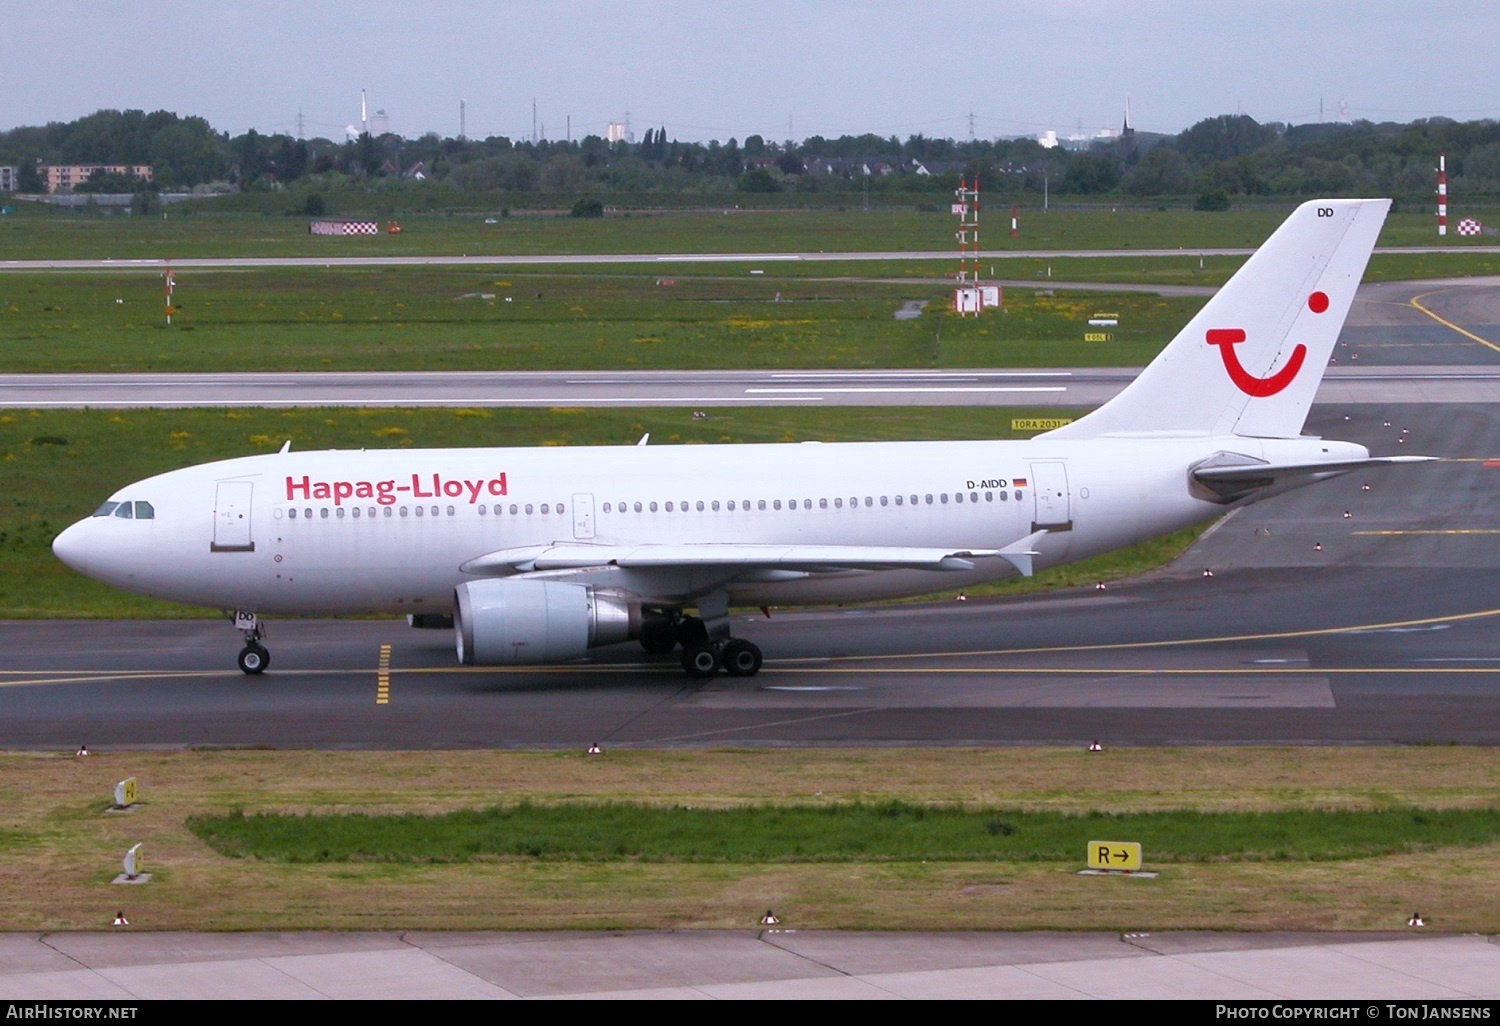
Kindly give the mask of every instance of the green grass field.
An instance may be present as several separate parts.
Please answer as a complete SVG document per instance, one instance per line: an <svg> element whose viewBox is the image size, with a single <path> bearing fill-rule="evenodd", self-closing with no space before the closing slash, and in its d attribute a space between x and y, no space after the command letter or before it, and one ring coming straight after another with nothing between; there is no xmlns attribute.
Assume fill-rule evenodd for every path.
<svg viewBox="0 0 1500 1026"><path fill-rule="evenodd" d="M1494 933L1500 926L1500 887L1493 830L1500 766L1492 750L1454 747L1170 747L1089 751L1076 747L607 750L600 758L573 751L125 751L0 753L0 798L8 809L0 837L0 903L6 930L103 930L122 907L137 930L416 929L752 929L765 908L774 908L787 929L1030 930L1392 930L1419 908L1433 930ZM242 810L246 822L287 817L440 817L525 802L539 807L613 804L633 811L689 807L749 818L749 836L704 839L730 849L723 859L605 857L577 859L443 852L398 860L283 861L275 854L223 855L188 826ZM893 806L923 809L888 818L901 829L892 858L859 835L837 842L834 861L797 857L793 837L757 838L755 809L785 805L826 826L853 825L841 808ZM1140 840L1154 880L1080 877L1089 840ZM112 888L124 851L139 842L150 884ZM929 825L951 812L970 834L943 857ZM116 780L137 777L139 806L125 814L105 812ZM650 815L633 815L644 833L660 835ZM1376 826L1373 840L1344 832ZM1058 824L1059 834L1044 839L1040 824Z"/></svg>
<svg viewBox="0 0 1500 1026"><path fill-rule="evenodd" d="M474 213L381 215L382 225L395 217L403 231L371 237L316 237L308 234L306 216L193 212L169 208L165 217L36 210L26 203L0 221L0 259L115 259L262 256L450 255L719 252L946 251L954 248L955 218L945 210L918 211L911 208L781 210L736 208L729 203L692 210L627 211L598 219L578 219L551 213L503 216ZM1296 205L1288 203L1213 213L1120 206L1021 211L1018 236L1010 237L1008 206L987 206L980 226L985 250L1238 248L1258 246ZM1431 245L1438 242L1431 211L1398 211L1389 218L1380 245ZM1445 244L1484 246L1449 235Z"/></svg>
<svg viewBox="0 0 1500 1026"><path fill-rule="evenodd" d="M1156 863L1235 861L1334 861L1500 842L1500 809L1297 810L1205 813L1186 810L1082 815L1001 808L968 808L897 801L827 805L754 804L719 810L622 802L542 804L529 802L435 815L231 814L190 819L186 826L222 855L290 863L456 863L501 859L753 863L854 862L1066 862L1093 840L1128 838L1144 845Z"/></svg>
<svg viewBox="0 0 1500 1026"><path fill-rule="evenodd" d="M0 275L0 372L78 372L270 370L440 370L945 367L1137 364L1147 362L1203 302L1138 294L1099 298L1067 292L1048 297L1026 289L1009 289L1005 311L980 319L959 317L945 308L950 287L931 281L909 284L750 277L595 274L501 274L492 269L402 269L185 272L177 275L173 324L167 327L159 275ZM1110 344L1084 343L1088 318L1102 307L1122 317ZM916 320L897 320L893 314L908 300L928 300L927 312Z"/></svg>

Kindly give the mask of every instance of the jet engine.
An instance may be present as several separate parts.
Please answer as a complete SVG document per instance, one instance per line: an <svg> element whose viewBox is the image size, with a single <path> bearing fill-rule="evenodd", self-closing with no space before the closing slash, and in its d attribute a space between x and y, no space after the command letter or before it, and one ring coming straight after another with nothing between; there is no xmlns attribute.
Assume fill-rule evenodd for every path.
<svg viewBox="0 0 1500 1026"><path fill-rule="evenodd" d="M458 658L463 665L511 665L556 663L578 658L592 647L625 641L640 636L642 617L641 604L623 595L590 586L546 580L485 579L463 583L455 589L454 625Z"/></svg>

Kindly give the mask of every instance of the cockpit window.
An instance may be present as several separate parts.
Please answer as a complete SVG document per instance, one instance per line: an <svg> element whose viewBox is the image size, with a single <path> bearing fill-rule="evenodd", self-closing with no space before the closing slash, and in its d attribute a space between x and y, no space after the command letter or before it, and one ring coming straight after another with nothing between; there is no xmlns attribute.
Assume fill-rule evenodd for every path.
<svg viewBox="0 0 1500 1026"><path fill-rule="evenodd" d="M132 501L106 501L94 512L93 517L107 517L111 516L122 519L154 519L154 508L150 502L141 500Z"/></svg>

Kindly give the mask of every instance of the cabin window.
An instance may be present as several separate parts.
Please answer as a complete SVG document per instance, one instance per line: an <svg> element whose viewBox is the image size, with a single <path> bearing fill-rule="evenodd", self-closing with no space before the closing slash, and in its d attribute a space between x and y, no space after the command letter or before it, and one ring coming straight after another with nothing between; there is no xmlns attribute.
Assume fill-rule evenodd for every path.
<svg viewBox="0 0 1500 1026"><path fill-rule="evenodd" d="M513 516L518 515L519 511L518 505L513 503L514 504L510 504L508 513Z"/></svg>
<svg viewBox="0 0 1500 1026"><path fill-rule="evenodd" d="M695 505L696 511L701 512L705 510L705 505L702 500L698 500ZM717 509L717 502L714 503L714 508Z"/></svg>
<svg viewBox="0 0 1500 1026"><path fill-rule="evenodd" d="M1016 501L1022 501L1022 493L1019 489L1014 491L1014 497Z"/></svg>
<svg viewBox="0 0 1500 1026"><path fill-rule="evenodd" d="M106 501L91 515L95 517L109 517L121 503L114 501Z"/></svg>
<svg viewBox="0 0 1500 1026"><path fill-rule="evenodd" d="M998 493L998 498L1003 502L1009 501L1009 493L1004 491Z"/></svg>
<svg viewBox="0 0 1500 1026"><path fill-rule="evenodd" d="M408 507L402 505L399 510L400 516L404 518L408 516Z"/></svg>
<svg viewBox="0 0 1500 1026"><path fill-rule="evenodd" d="M346 510L342 507L338 507L336 510L336 516L338 519L342 519L346 517Z"/></svg>
<svg viewBox="0 0 1500 1026"><path fill-rule="evenodd" d="M297 519L297 510L294 508L288 508L287 514L289 519Z"/></svg>
<svg viewBox="0 0 1500 1026"><path fill-rule="evenodd" d="M643 506L641 502L638 501L634 503L634 511L638 513L642 512Z"/></svg>
<svg viewBox="0 0 1500 1026"><path fill-rule="evenodd" d="M670 513L674 511L674 505L672 501L667 501L665 504L665 511Z"/></svg>
<svg viewBox="0 0 1500 1026"><path fill-rule="evenodd" d="M964 503L964 497L963 493L955 493L954 498L955 503Z"/></svg>
<svg viewBox="0 0 1500 1026"><path fill-rule="evenodd" d="M931 493L927 493L925 497L926 504L931 505L934 501L934 497Z"/></svg>
<svg viewBox="0 0 1500 1026"><path fill-rule="evenodd" d="M124 519L133 519L133 502L120 502L113 514L114 517Z"/></svg>
<svg viewBox="0 0 1500 1026"><path fill-rule="evenodd" d="M540 509L541 514L545 515L550 512L549 508L549 504L543 503L545 504L541 504ZM530 512L529 507L527 512Z"/></svg>
<svg viewBox="0 0 1500 1026"><path fill-rule="evenodd" d="M900 495L896 495L894 498L896 506L902 506L904 503L904 497Z"/></svg>
<svg viewBox="0 0 1500 1026"><path fill-rule="evenodd" d="M148 501L137 500L134 502L135 514L135 519L154 519L154 509Z"/></svg>
<svg viewBox="0 0 1500 1026"><path fill-rule="evenodd" d="M329 509L326 507L321 507L320 510L320 517L323 519L327 519L329 516Z"/></svg>
<svg viewBox="0 0 1500 1026"><path fill-rule="evenodd" d="M388 505L384 507L383 514L385 518L391 518L393 515L393 507Z"/></svg>
<svg viewBox="0 0 1500 1026"><path fill-rule="evenodd" d="M352 517L355 519L359 519L361 516L361 511L359 507L353 507L351 511Z"/></svg>
<svg viewBox="0 0 1500 1026"><path fill-rule="evenodd" d="M842 497L836 497L835 500L835 508L842 509L844 504ZM852 505L856 503L851 502Z"/></svg>
<svg viewBox="0 0 1500 1026"><path fill-rule="evenodd" d="M650 512L655 513L658 509L658 505L656 501L651 501L648 507Z"/></svg>
<svg viewBox="0 0 1500 1026"><path fill-rule="evenodd" d="M949 501L949 497L948 493L940 493L940 500L942 504L947 504ZM928 499L929 505L931 502L931 498L929 495Z"/></svg>
<svg viewBox="0 0 1500 1026"><path fill-rule="evenodd" d="M415 515L419 517L424 516L424 508L418 505L415 509Z"/></svg>
<svg viewBox="0 0 1500 1026"><path fill-rule="evenodd" d="M828 509L828 502L826 498L821 498L819 501L819 509Z"/></svg>
<svg viewBox="0 0 1500 1026"><path fill-rule="evenodd" d="M717 500L712 500L711 507L712 511L716 512L720 510L720 502ZM700 510L702 508L702 504L700 502L699 506Z"/></svg>
<svg viewBox="0 0 1500 1026"><path fill-rule="evenodd" d="M447 515L451 517L456 515L456 511L455 507L451 505L447 507Z"/></svg>
<svg viewBox="0 0 1500 1026"><path fill-rule="evenodd" d="M803 509L808 510L812 509L812 500L808 499L803 499Z"/></svg>
<svg viewBox="0 0 1500 1026"><path fill-rule="evenodd" d="M976 503L980 500L977 492L970 492L970 503Z"/></svg>
<svg viewBox="0 0 1500 1026"><path fill-rule="evenodd" d="M534 510L533 504L525 504L524 509L524 513L529 516L533 514Z"/></svg>
<svg viewBox="0 0 1500 1026"><path fill-rule="evenodd" d="M482 516L487 515L487 508L486 504L480 504L478 507L478 514Z"/></svg>

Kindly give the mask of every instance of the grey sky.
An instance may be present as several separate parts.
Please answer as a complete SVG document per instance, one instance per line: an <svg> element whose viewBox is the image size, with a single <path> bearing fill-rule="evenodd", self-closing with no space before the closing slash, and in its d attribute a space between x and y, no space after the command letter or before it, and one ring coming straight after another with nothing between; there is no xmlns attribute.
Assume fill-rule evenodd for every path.
<svg viewBox="0 0 1500 1026"><path fill-rule="evenodd" d="M56 0L49 4L11 1L0 20L0 128L69 120L101 108L163 109L200 116L225 131L295 132L300 108L308 136L338 137L358 117L361 88L400 135L457 134L462 97L470 136L532 134L532 98L548 138L599 134L629 111L635 134L664 125L672 138L705 140L760 134L774 140L863 133L967 138L971 111L979 137L1119 127L1128 94L1137 129L1174 133L1205 117L1242 111L1261 121L1308 122L1337 119L1343 102L1350 117L1402 121L1439 114L1463 120L1500 117L1494 45L1500 38L1500 5L1488 0L1441 2L1244 0L1226 5L1208 0L946 0L735 0L554 0L365 0L361 3L320 0Z"/></svg>

